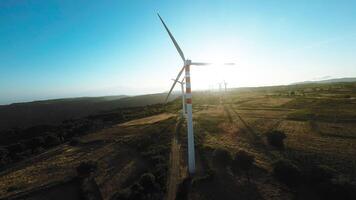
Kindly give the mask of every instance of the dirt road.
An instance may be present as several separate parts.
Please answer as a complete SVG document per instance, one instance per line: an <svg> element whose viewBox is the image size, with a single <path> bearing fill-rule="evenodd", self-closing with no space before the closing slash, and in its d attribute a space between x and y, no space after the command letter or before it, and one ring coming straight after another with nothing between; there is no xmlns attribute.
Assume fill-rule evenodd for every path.
<svg viewBox="0 0 356 200"><path fill-rule="evenodd" d="M183 120L180 118L176 124L176 128L171 147L170 163L168 180L167 187L167 192L166 199L169 200L175 200L176 196L177 188L179 183L180 175L180 144L178 140L178 136L182 123Z"/></svg>

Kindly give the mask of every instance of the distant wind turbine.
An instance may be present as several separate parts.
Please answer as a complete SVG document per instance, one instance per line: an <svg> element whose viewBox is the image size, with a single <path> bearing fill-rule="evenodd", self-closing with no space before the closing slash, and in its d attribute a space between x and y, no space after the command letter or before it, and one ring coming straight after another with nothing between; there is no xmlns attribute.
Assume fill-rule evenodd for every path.
<svg viewBox="0 0 356 200"><path fill-rule="evenodd" d="M185 96L184 87L185 81L184 83L184 78L180 81L173 79L171 79L175 82L177 82L181 85L182 101L182 116L185 117L186 113L186 105L185 101L186 103Z"/></svg>
<svg viewBox="0 0 356 200"><path fill-rule="evenodd" d="M225 93L227 92L227 82L225 80L223 81L224 85Z"/></svg>
<svg viewBox="0 0 356 200"><path fill-rule="evenodd" d="M158 16L174 45L183 61L183 66L179 72L166 98L166 101L174 88L184 70L185 72L185 78L186 92L185 96L186 100L187 122L188 132L188 169L190 174L194 174L195 172L195 159L194 136L193 130L192 111L192 99L191 88L190 67L191 65L195 65L200 66L209 65L210 63L197 62L193 62L190 60L185 58L183 52L163 20L159 14L158 15ZM226 63L223 65L234 65L234 63Z"/></svg>

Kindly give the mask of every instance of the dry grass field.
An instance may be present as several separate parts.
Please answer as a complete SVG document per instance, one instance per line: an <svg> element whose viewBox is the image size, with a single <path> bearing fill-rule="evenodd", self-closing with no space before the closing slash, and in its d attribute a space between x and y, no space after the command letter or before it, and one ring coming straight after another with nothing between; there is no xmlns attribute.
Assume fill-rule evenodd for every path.
<svg viewBox="0 0 356 200"><path fill-rule="evenodd" d="M74 146L67 143L36 156L18 163L13 167L0 173L0 198L18 195L25 194L42 187L76 177L76 168L81 162L88 161L95 161L98 165L98 169L94 176L104 199L109 199L118 191L132 184L138 179L141 174L150 170L150 161L143 154L136 145L136 140L158 133L162 132L168 139L162 140L160 145L169 145L171 134L172 136L172 120L175 116L171 114L164 114L146 118L144 118L146 123L142 123L143 120L135 120L121 124L81 137L79 143Z"/></svg>
<svg viewBox="0 0 356 200"><path fill-rule="evenodd" d="M98 167L94 177L104 199L130 199L134 195L138 195L137 188L143 174L152 172L159 187L159 191L148 196L152 199L174 199L175 192L178 199L192 199L196 200L213 199L329 199L319 193L325 190L324 183L314 182L306 182L305 178L314 166L323 166L332 171L332 177L327 184L332 183L331 194L347 193L349 186L354 187L356 176L356 84L352 83L339 84L302 85L231 90L226 93L208 92L198 92L193 95L194 124L197 162L197 173L190 178L187 173L187 142L185 121L180 121L180 99L175 100L173 107L167 112L112 125L92 133L81 136L77 145L71 145L69 141L45 152L15 164L0 172L0 198L29 193L54 183L70 179L77 176L76 167L85 160L97 161ZM255 159L249 172L235 171L232 164L223 165L216 162L218 149L230 154L233 163L234 154L243 151ZM282 181L275 175L276 161L287 161L297 168L302 180L292 185ZM267 135L274 131L284 132L285 136L283 148L277 148L269 142ZM147 191L140 189L147 196L134 196L138 199L148 198Z"/></svg>
<svg viewBox="0 0 356 200"><path fill-rule="evenodd" d="M315 165L326 166L335 171L334 179L354 183L356 179L356 105L356 84L347 84L344 86L334 87L326 85L308 86L293 88L262 88L231 91L226 94L205 94L204 101L195 100L196 109L195 118L195 126L197 130L200 161L203 156L204 163L199 163L206 171L214 167L212 163L212 150L221 148L228 150L232 155L240 150L244 150L255 157L255 167L250 187L250 194L243 177L235 176L227 167L227 175L215 170L215 178L209 181L205 180L193 187L190 199L234 199L238 197L242 199L293 199L297 196L302 199L324 199L303 188L287 188L284 184L277 181L272 175L274 161L282 159L289 160L302 170ZM266 133L276 130L286 133L285 146L283 150L274 149L266 140ZM300 95L289 95L290 91L301 90L311 87L311 92ZM326 87L327 91L314 89ZM207 105L209 97L213 102ZM206 177L205 173L199 177Z"/></svg>

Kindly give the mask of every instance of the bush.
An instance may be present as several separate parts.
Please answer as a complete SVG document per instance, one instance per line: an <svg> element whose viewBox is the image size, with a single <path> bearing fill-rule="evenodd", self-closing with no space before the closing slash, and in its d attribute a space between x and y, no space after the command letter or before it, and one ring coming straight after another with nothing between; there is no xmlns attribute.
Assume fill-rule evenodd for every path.
<svg viewBox="0 0 356 200"><path fill-rule="evenodd" d="M191 185L192 179L189 177L188 177L184 179L178 186L176 197L176 200L186 200L188 199L189 189Z"/></svg>
<svg viewBox="0 0 356 200"><path fill-rule="evenodd" d="M246 152L241 150L242 151L237 152L232 162L232 169L234 173L238 173L239 171L243 171L245 172L249 182L250 180L249 172L253 165L255 160L253 156Z"/></svg>
<svg viewBox="0 0 356 200"><path fill-rule="evenodd" d="M74 138L70 140L69 145L74 146L76 146L82 143L81 142L79 139L79 138Z"/></svg>
<svg viewBox="0 0 356 200"><path fill-rule="evenodd" d="M60 144L60 142L59 138L53 135L47 135L44 140L45 142L45 146L47 147L51 147L56 146Z"/></svg>
<svg viewBox="0 0 356 200"><path fill-rule="evenodd" d="M9 153L7 149L3 147L0 147L0 160L3 158L7 157L8 153Z"/></svg>
<svg viewBox="0 0 356 200"><path fill-rule="evenodd" d="M19 143L12 144L6 147L6 148L8 152L8 156L11 161L18 161L24 159L25 157L22 152L24 152L26 150L26 146L22 143L24 142L17 142Z"/></svg>
<svg viewBox="0 0 356 200"><path fill-rule="evenodd" d="M194 187L203 183L205 183L214 179L215 175L215 172L213 170L209 169L208 169L204 175L200 176L196 176L192 179L191 183L192 187Z"/></svg>
<svg viewBox="0 0 356 200"><path fill-rule="evenodd" d="M273 173L276 178L282 182L289 186L294 186L298 184L300 180L300 175L301 175L300 171L297 166L296 166L288 161L284 160L279 160L273 164Z"/></svg>
<svg viewBox="0 0 356 200"><path fill-rule="evenodd" d="M11 186L7 188L7 192L11 192L21 189L19 186Z"/></svg>
<svg viewBox="0 0 356 200"><path fill-rule="evenodd" d="M34 154L38 154L41 153L45 151L45 149L41 147L38 147L32 150L33 155Z"/></svg>
<svg viewBox="0 0 356 200"><path fill-rule="evenodd" d="M314 166L309 170L308 170L306 174L306 178L308 181L309 182L313 184L317 183L321 183L330 181L334 176L335 172L335 170L323 165L316 165L318 166Z"/></svg>
<svg viewBox="0 0 356 200"><path fill-rule="evenodd" d="M159 187L157 183L156 184L155 176L153 174L149 173L144 173L140 178L139 183L143 189L145 193L153 193L159 191Z"/></svg>
<svg viewBox="0 0 356 200"><path fill-rule="evenodd" d="M33 150L39 147L43 147L45 146L45 142L43 137L34 137L36 138L32 138L29 144L31 149Z"/></svg>
<svg viewBox="0 0 356 200"><path fill-rule="evenodd" d="M213 162L215 166L220 166L225 167L231 164L232 159L231 156L230 152L225 149L218 148L213 151Z"/></svg>
<svg viewBox="0 0 356 200"><path fill-rule="evenodd" d="M286 138L286 134L284 132L275 130L275 131L268 132L266 135L267 136L267 140L270 145L280 149L283 149L284 147L284 139Z"/></svg>
<svg viewBox="0 0 356 200"><path fill-rule="evenodd" d="M324 200L333 200L337 199L348 200L355 200L356 198L356 186L349 183L336 183L329 181L318 185L316 190L320 197Z"/></svg>
<svg viewBox="0 0 356 200"><path fill-rule="evenodd" d="M114 200L129 200L132 194L131 190L130 188L126 188L122 190L121 190L117 193L115 194L113 198L110 199Z"/></svg>
<svg viewBox="0 0 356 200"><path fill-rule="evenodd" d="M81 177L85 177L89 176L97 170L97 162L93 161L88 161L80 163L80 165L75 169L77 170L77 174Z"/></svg>
<svg viewBox="0 0 356 200"><path fill-rule="evenodd" d="M0 147L0 167L5 165L9 162L8 155L9 152L8 151L6 148Z"/></svg>

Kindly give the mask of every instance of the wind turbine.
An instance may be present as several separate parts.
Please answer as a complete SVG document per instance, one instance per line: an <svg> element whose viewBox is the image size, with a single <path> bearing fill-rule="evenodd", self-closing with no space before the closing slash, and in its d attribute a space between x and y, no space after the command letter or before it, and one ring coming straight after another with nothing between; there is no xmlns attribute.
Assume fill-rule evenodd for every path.
<svg viewBox="0 0 356 200"><path fill-rule="evenodd" d="M193 65L201 66L205 65L209 65L211 63L193 62L189 59L186 59L181 49L173 36L163 20L159 14L158 15L158 16L168 34L180 56L183 61L183 66L180 70L166 98L166 101L174 88L184 70L185 72L185 78L186 92L185 96L187 116L188 140L188 169L190 174L194 174L195 172L195 154L193 125L192 114L192 100L191 87L190 66ZM234 65L234 63L225 63L225 65Z"/></svg>
<svg viewBox="0 0 356 200"><path fill-rule="evenodd" d="M224 83L225 94L227 91L227 81L226 83L224 79L223 83Z"/></svg>
<svg viewBox="0 0 356 200"><path fill-rule="evenodd" d="M182 101L182 116L184 117L186 114L186 105L185 100L186 102L185 98L184 85L185 84L184 79L186 78L184 78L180 81L173 79L171 79L175 82L179 83L181 85Z"/></svg>

